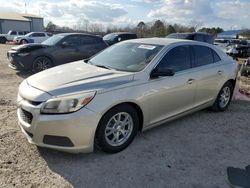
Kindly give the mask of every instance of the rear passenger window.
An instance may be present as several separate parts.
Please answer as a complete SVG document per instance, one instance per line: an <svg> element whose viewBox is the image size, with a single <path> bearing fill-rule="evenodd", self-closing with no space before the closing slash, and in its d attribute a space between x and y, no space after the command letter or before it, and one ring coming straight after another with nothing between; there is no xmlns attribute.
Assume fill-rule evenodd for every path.
<svg viewBox="0 0 250 188"><path fill-rule="evenodd" d="M15 31L11 31L10 35L17 35L17 32Z"/></svg>
<svg viewBox="0 0 250 188"><path fill-rule="evenodd" d="M214 62L217 62L221 60L221 59L217 53L213 50L211 49L213 52Z"/></svg>
<svg viewBox="0 0 250 188"><path fill-rule="evenodd" d="M213 51L209 48L204 46L200 46L196 45L198 46L193 46L195 59L195 67L203 66L205 65L212 64L214 62Z"/></svg>
<svg viewBox="0 0 250 188"><path fill-rule="evenodd" d="M43 33L34 33L33 32L32 37L45 37L45 34Z"/></svg>
<svg viewBox="0 0 250 188"><path fill-rule="evenodd" d="M158 69L167 68L174 70L176 72L184 70L189 69L191 68L191 64L190 47L187 45L183 46L179 46L172 49L166 54L158 65Z"/></svg>
<svg viewBox="0 0 250 188"><path fill-rule="evenodd" d="M86 45L99 43L98 38L93 37L89 36L83 36L85 37L80 37L80 44L82 45Z"/></svg>

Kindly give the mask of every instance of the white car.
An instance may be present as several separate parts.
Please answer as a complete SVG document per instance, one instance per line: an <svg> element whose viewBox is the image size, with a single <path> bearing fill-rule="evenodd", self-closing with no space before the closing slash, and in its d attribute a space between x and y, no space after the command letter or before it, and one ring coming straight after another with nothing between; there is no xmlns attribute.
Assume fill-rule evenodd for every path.
<svg viewBox="0 0 250 188"><path fill-rule="evenodd" d="M52 36L52 34L45 32L31 32L23 36L18 36L14 38L14 42L17 44L35 43L41 43L46 40L51 36Z"/></svg>
<svg viewBox="0 0 250 188"><path fill-rule="evenodd" d="M11 30L6 34L0 34L0 44L4 44L8 41L13 41L13 39L17 36L23 36L28 33L30 32L26 31L17 31Z"/></svg>

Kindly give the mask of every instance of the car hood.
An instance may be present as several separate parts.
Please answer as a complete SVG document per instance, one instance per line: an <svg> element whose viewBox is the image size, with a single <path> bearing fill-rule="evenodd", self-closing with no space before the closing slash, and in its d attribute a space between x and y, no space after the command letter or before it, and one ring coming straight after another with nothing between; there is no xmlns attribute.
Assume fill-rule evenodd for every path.
<svg viewBox="0 0 250 188"><path fill-rule="evenodd" d="M43 48L50 47L47 45L37 43L33 43L31 44L25 44L16 46L11 48L11 51L21 52L24 51L30 51L28 52L35 50L37 50Z"/></svg>
<svg viewBox="0 0 250 188"><path fill-rule="evenodd" d="M54 96L62 95L71 93L92 91L103 92L121 87L126 87L133 79L134 73L128 72L124 72L106 69L87 64L82 61L74 62L59 66L43 71L32 76L27 79L27 83L31 86L44 91Z"/></svg>

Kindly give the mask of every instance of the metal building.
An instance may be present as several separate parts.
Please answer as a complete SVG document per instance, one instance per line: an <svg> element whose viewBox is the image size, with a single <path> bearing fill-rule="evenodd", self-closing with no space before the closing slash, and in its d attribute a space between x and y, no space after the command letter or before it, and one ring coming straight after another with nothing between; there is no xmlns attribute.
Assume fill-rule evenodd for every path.
<svg viewBox="0 0 250 188"><path fill-rule="evenodd" d="M235 39L242 38L242 37L241 35L246 32L250 30L247 29L243 29L241 30L233 30L225 31L221 33L219 33L217 37L219 38L230 39Z"/></svg>
<svg viewBox="0 0 250 188"><path fill-rule="evenodd" d="M30 32L35 31L39 32L44 31L43 20L43 18L42 17L30 14L9 13L8 13L0 13L0 33L6 33L10 30L21 31L25 31Z"/></svg>

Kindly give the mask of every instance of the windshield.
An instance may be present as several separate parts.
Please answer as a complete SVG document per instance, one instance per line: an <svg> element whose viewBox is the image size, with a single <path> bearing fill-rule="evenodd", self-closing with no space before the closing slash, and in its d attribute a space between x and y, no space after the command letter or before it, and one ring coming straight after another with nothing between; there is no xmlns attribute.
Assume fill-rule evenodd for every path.
<svg viewBox="0 0 250 188"><path fill-rule="evenodd" d="M103 40L114 40L117 35L113 33L109 34L108 34L103 37Z"/></svg>
<svg viewBox="0 0 250 188"><path fill-rule="evenodd" d="M64 39L64 35L55 35L49 38L43 42L41 43L47 45L52 46L59 42L63 37Z"/></svg>
<svg viewBox="0 0 250 188"><path fill-rule="evenodd" d="M26 37L30 37L28 36L32 35L32 33L28 33L24 36Z"/></svg>
<svg viewBox="0 0 250 188"><path fill-rule="evenodd" d="M89 60L89 63L97 66L104 67L117 70L124 71L132 72L136 72L140 71L145 68L148 63L155 57L162 48L164 46L136 43L119 43L103 51Z"/></svg>

